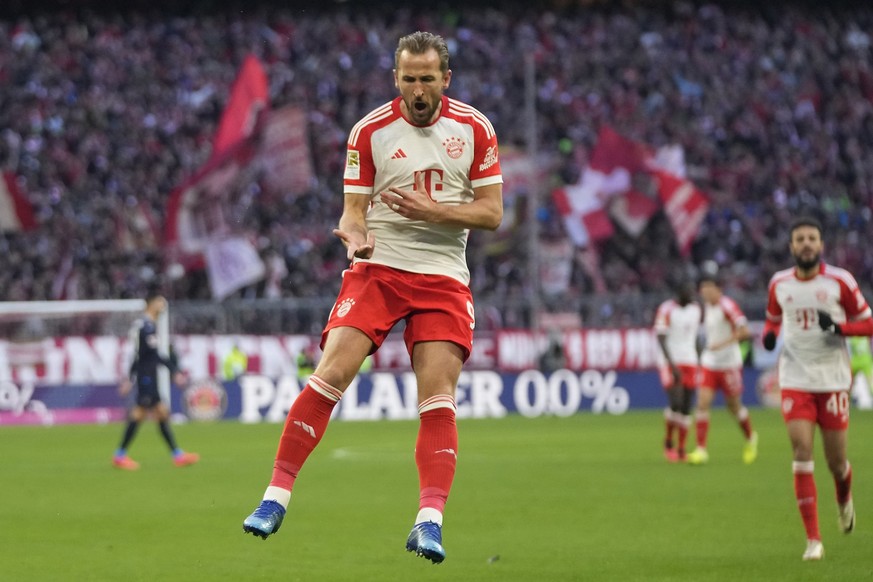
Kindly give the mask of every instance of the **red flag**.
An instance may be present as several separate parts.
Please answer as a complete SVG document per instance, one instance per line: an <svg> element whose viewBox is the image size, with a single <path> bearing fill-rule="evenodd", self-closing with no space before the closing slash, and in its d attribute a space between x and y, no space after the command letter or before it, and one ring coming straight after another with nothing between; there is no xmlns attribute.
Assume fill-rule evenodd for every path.
<svg viewBox="0 0 873 582"><path fill-rule="evenodd" d="M586 247L590 243L609 238L614 232L612 224L607 213L596 196L588 196L580 184L576 184L553 190L552 197L555 206L558 212L563 218L565 231L577 246Z"/></svg>
<svg viewBox="0 0 873 582"><path fill-rule="evenodd" d="M261 147L257 157L264 170L264 181L266 187L275 191L301 193L310 188L313 175L306 111L298 107L290 106L269 112L263 125Z"/></svg>
<svg viewBox="0 0 873 582"><path fill-rule="evenodd" d="M230 97L223 113L213 140L212 158L216 157L235 144L252 134L260 111L268 107L269 90L267 77L260 62L255 56L249 55L244 61L231 90Z"/></svg>
<svg viewBox="0 0 873 582"><path fill-rule="evenodd" d="M589 167L608 175L622 169L630 174L647 171L647 162L652 154L650 150L646 145L626 138L617 133L610 126L603 126L598 133L598 141L592 153Z"/></svg>
<svg viewBox="0 0 873 582"><path fill-rule="evenodd" d="M235 221L225 215L232 210L233 202L244 188L245 184L253 180L253 168L251 162L255 150L249 142L240 142L217 157L212 158L193 176L172 192L168 202L165 229L166 247L174 261L179 262L189 269L200 269L206 265L204 253L213 237L226 237Z"/></svg>
<svg viewBox="0 0 873 582"><path fill-rule="evenodd" d="M657 212L660 207L659 201L634 190L629 191L615 198L610 207L610 215L614 221L622 227L624 231L634 237L639 237L648 224L652 216Z"/></svg>
<svg viewBox="0 0 873 582"><path fill-rule="evenodd" d="M605 126L600 129L597 143L593 149L588 167L584 170L578 183L553 192L554 202L564 221L568 233L577 245L584 247L590 243L609 238L615 232L607 211L608 203L616 196L630 191L633 173L647 171L647 161L651 155L647 147L643 144L624 138L609 127Z"/></svg>
<svg viewBox="0 0 873 582"><path fill-rule="evenodd" d="M662 171L655 171L654 175L658 181L658 193L664 208L665 213L674 230L680 252L686 257L689 253L692 242L696 237L709 206L707 199L691 182Z"/></svg>
<svg viewBox="0 0 873 582"><path fill-rule="evenodd" d="M19 188L14 174L6 171L0 179L0 232L13 231L23 231L35 229L37 225L32 206Z"/></svg>
<svg viewBox="0 0 873 582"><path fill-rule="evenodd" d="M246 171L253 155L253 145L246 140L256 131L259 113L268 107L268 81L260 61L250 54L245 59L231 89L230 96L213 139L213 147L209 161L190 178L172 192L168 202L165 229L167 247L173 259L192 269L202 268L206 265L204 254L213 236L226 236L230 229L224 213L235 193L233 188L249 177Z"/></svg>

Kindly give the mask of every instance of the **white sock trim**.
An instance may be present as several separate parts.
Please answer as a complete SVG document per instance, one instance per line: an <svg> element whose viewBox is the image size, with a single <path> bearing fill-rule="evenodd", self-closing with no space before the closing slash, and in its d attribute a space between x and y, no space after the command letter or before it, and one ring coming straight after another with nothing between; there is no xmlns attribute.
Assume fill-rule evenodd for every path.
<svg viewBox="0 0 873 582"><path fill-rule="evenodd" d="M814 461L792 461L792 472L795 474L806 473L810 473L810 474L814 472Z"/></svg>
<svg viewBox="0 0 873 582"><path fill-rule="evenodd" d="M318 393L335 402L338 402L342 396L342 392L329 384L319 377L313 374L309 376L308 385Z"/></svg>
<svg viewBox="0 0 873 582"><path fill-rule="evenodd" d="M696 422L709 422L710 420L710 414L707 410L706 412L698 411L695 415Z"/></svg>
<svg viewBox="0 0 873 582"><path fill-rule="evenodd" d="M845 468L842 472L840 479L843 480L848 476L851 470L851 466L848 460L846 460Z"/></svg>
<svg viewBox="0 0 873 582"><path fill-rule="evenodd" d="M426 522L433 522L441 526L443 522L443 513L434 508L427 508L427 507L419 510L415 520L415 525Z"/></svg>
<svg viewBox="0 0 873 582"><path fill-rule="evenodd" d="M749 413L748 409L744 406L738 410L737 415L737 419L739 422L743 422L749 418Z"/></svg>
<svg viewBox="0 0 873 582"><path fill-rule="evenodd" d="M277 502L286 509L290 501L291 494L290 490L285 489L271 485L267 487L262 500L272 500Z"/></svg>
<svg viewBox="0 0 873 582"><path fill-rule="evenodd" d="M456 411L455 401L453 397L449 395L437 395L427 399L420 403L418 408L419 414L432 410L440 408L448 408L454 411Z"/></svg>

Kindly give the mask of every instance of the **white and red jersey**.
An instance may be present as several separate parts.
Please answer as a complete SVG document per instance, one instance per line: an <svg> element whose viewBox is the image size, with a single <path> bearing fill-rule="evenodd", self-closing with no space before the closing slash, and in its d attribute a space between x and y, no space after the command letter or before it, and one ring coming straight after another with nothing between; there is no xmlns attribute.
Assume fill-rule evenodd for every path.
<svg viewBox="0 0 873 582"><path fill-rule="evenodd" d="M705 303L703 323L707 346L718 345L733 337L735 330L748 324L747 319L735 301L723 295L716 304ZM742 367L742 356L738 341L733 341L718 349L714 350L708 348L704 349L701 355L701 366L711 370L728 370Z"/></svg>
<svg viewBox="0 0 873 582"><path fill-rule="evenodd" d="M871 317L871 311L853 276L846 270L822 263L818 274L808 279L799 279L794 268L777 272L770 281L767 314L768 322L782 325L783 346L779 359L779 379L781 388L813 392L849 390L852 378L846 338L820 329L817 310L827 311L837 324Z"/></svg>
<svg viewBox="0 0 873 582"><path fill-rule="evenodd" d="M458 205L473 202L475 188L502 183L496 135L489 119L472 107L443 95L440 115L434 123L423 127L412 125L401 113L399 97L371 112L353 127L349 137L344 178L344 193L371 196L371 204L366 220L369 231L375 234L376 244L372 257L366 261L416 273L447 275L468 284L469 276L465 253L469 230L458 226L437 225L400 216L380 201L379 195L390 187L413 190L417 175L423 174L425 188L432 199L441 204Z"/></svg>
<svg viewBox="0 0 873 582"><path fill-rule="evenodd" d="M658 307L655 318L654 330L657 335L665 335L667 347L673 364L698 366L697 338L701 320L701 309L699 303L693 302L683 306L671 299L664 302Z"/></svg>

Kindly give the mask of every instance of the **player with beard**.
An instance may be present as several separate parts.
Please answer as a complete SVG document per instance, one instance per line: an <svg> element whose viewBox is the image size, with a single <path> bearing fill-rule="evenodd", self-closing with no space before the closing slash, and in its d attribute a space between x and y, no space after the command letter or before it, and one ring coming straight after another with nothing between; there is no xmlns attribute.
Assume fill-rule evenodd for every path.
<svg viewBox="0 0 873 582"><path fill-rule="evenodd" d="M773 350L781 327L784 334L778 367L783 414L793 452L793 470L796 499L806 532L807 544L803 560L820 560L824 554L818 522L816 485L814 479L813 444L816 424L820 427L826 461L835 483L839 526L845 534L854 530L855 514L851 493L852 469L847 457L847 431L849 423L849 391L853 380L845 336L873 336L873 319L870 308L853 276L846 270L824 263L820 258L823 250L822 229L818 220L806 217L794 221L789 232L789 247L797 266L776 273L770 281L767 311L763 340L765 349Z"/></svg>
<svg viewBox="0 0 873 582"><path fill-rule="evenodd" d="M420 424L414 454L419 476L419 510L405 548L436 563L443 562L442 529L443 513L455 472L458 450L454 395L462 365L471 352L474 316L465 251L469 229L497 229L502 219L502 183L496 136L489 120L475 108L443 95L451 80L446 43L441 37L421 31L400 38L395 54L394 82L401 95L366 115L349 134L344 180L344 210L334 234L346 245L351 267L344 272L341 289L322 336L323 357L289 411L276 456L272 478L257 509L244 522L244 531L265 538L279 530L300 468L323 436L332 411L368 355L377 350L396 323L405 321L404 338L417 381Z"/></svg>

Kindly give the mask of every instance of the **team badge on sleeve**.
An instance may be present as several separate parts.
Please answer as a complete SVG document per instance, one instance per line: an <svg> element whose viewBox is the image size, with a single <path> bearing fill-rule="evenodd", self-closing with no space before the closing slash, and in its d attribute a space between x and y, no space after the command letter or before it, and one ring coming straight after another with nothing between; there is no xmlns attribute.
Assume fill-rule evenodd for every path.
<svg viewBox="0 0 873 582"><path fill-rule="evenodd" d="M498 159L498 155L497 146L491 146L487 148L483 161L479 166L479 171L484 171L497 163Z"/></svg>
<svg viewBox="0 0 873 582"><path fill-rule="evenodd" d="M347 154L347 160L344 175L344 179L352 180L356 180L360 179L360 151L348 149Z"/></svg>

